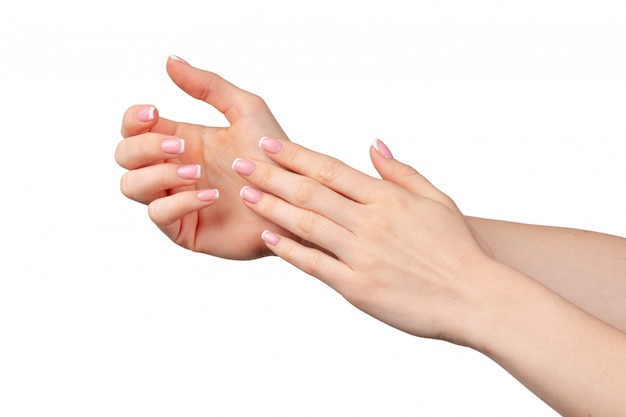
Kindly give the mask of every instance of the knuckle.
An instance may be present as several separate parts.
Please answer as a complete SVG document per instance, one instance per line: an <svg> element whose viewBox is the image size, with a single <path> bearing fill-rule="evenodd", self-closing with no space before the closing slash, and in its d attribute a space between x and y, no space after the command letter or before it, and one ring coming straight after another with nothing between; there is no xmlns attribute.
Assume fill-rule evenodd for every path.
<svg viewBox="0 0 626 417"><path fill-rule="evenodd" d="M156 224L160 224L161 218L161 212L159 209L158 204L158 200L155 200L148 205L148 214L150 219Z"/></svg>
<svg viewBox="0 0 626 417"><path fill-rule="evenodd" d="M419 175L419 173L416 169L409 165L403 164L398 168L399 170L400 175L409 177L410 176Z"/></svg>
<svg viewBox="0 0 626 417"><path fill-rule="evenodd" d="M323 261L324 257L322 253L318 251L313 251L308 254L305 263L304 267L305 267L307 273L311 275L316 276L320 275L323 269Z"/></svg>
<svg viewBox="0 0 626 417"><path fill-rule="evenodd" d="M292 168L298 166L298 161L300 158L300 154L301 150L299 146L286 146L281 153L283 158L285 159L285 166Z"/></svg>
<svg viewBox="0 0 626 417"><path fill-rule="evenodd" d="M156 199L148 204L148 214L153 223L160 227L166 227L173 223L176 219L176 213L179 213L184 208L182 202L175 200L166 202L166 199Z"/></svg>
<svg viewBox="0 0 626 417"><path fill-rule="evenodd" d="M317 222L315 213L310 212L305 212L300 214L297 220L296 225L299 232L296 234L301 234L305 237L311 234L315 227Z"/></svg>
<svg viewBox="0 0 626 417"><path fill-rule="evenodd" d="M318 169L318 174L320 181L324 184L328 184L333 182L337 178L341 171L342 164L338 159L325 157L320 161Z"/></svg>
<svg viewBox="0 0 626 417"><path fill-rule="evenodd" d="M123 158L124 155L122 147L122 142L120 142L116 147L114 156L115 160L120 166L124 167Z"/></svg>
<svg viewBox="0 0 626 417"><path fill-rule="evenodd" d="M123 195L131 199L133 199L133 195L134 197L132 182L130 172L126 172L121 178L120 183L120 189Z"/></svg>
<svg viewBox="0 0 626 417"><path fill-rule="evenodd" d="M367 226L367 234L368 238L377 240L388 232L389 228L389 218L387 214L377 212L369 214L365 219L365 223L369 226ZM392 213L391 207L384 207L385 213Z"/></svg>
<svg viewBox="0 0 626 417"><path fill-rule="evenodd" d="M264 215L269 217L272 218L279 217L277 216L276 215L276 208L277 200L274 198L263 198L261 203L260 203L255 206L257 207L262 211Z"/></svg>
<svg viewBox="0 0 626 417"><path fill-rule="evenodd" d="M247 100L248 100L250 105L253 106L258 109L263 109L267 108L267 105L265 101L261 96L251 93L247 96Z"/></svg>
<svg viewBox="0 0 626 417"><path fill-rule="evenodd" d="M267 186L271 182L273 175L273 170L268 167L264 166L259 167L258 164L256 168L255 167L256 174L258 178L259 183L263 186Z"/></svg>
<svg viewBox="0 0 626 417"><path fill-rule="evenodd" d="M299 183L294 192L295 202L299 205L305 205L313 200L317 194L317 188L315 184L311 181L305 181L300 183Z"/></svg>

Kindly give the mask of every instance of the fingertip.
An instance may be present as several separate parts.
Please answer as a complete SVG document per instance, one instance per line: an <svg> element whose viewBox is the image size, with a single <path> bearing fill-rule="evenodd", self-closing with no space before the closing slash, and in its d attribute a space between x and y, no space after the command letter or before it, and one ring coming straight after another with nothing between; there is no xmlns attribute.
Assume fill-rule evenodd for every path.
<svg viewBox="0 0 626 417"><path fill-rule="evenodd" d="M147 122L152 121L155 119L156 115L156 109L154 106L148 105L149 106L144 106L139 109L136 114L136 117L139 122Z"/></svg>
<svg viewBox="0 0 626 417"><path fill-rule="evenodd" d="M158 110L152 105L134 105L127 109L123 117L121 130L122 136L126 138L132 136L147 132L158 122L159 118Z"/></svg>
<svg viewBox="0 0 626 417"><path fill-rule="evenodd" d="M209 189L205 190L202 190L197 193L197 196L200 201L205 202L213 202L218 199L219 199L220 195L219 190L217 189Z"/></svg>
<svg viewBox="0 0 626 417"><path fill-rule="evenodd" d="M389 148L379 139L375 139L372 143L372 147L381 154L381 155L387 159L393 159L393 156Z"/></svg>
<svg viewBox="0 0 626 417"><path fill-rule="evenodd" d="M170 54L169 56L169 60L170 60L182 63L188 65L190 65L189 62L188 62L182 58L174 54Z"/></svg>
<svg viewBox="0 0 626 417"><path fill-rule="evenodd" d="M259 140L258 145L261 148L266 152L272 154L276 154L281 151L283 146L280 140L265 136Z"/></svg>
<svg viewBox="0 0 626 417"><path fill-rule="evenodd" d="M280 241L280 237L276 234L268 230L264 230L266 231L263 231L261 236L262 240L270 246L274 246L277 245Z"/></svg>

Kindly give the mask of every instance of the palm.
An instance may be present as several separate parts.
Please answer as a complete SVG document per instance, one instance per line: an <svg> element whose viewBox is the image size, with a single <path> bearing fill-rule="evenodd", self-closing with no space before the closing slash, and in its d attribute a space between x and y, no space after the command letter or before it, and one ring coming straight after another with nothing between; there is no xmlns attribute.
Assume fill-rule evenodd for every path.
<svg viewBox="0 0 626 417"><path fill-rule="evenodd" d="M170 239L182 246L191 250L231 259L250 259L270 254L260 238L262 231L268 228L279 229L277 226L258 216L244 206L238 193L247 182L234 172L231 167L234 159L238 157L251 157L261 159L267 159L258 145L258 140L263 136L273 136L285 138L285 134L267 108L264 112L236 120L227 128L217 128L181 123L177 125L175 135L186 139L186 148L184 157L171 162L190 163L201 163L203 175L199 182L193 187L198 189L215 188L220 189L220 198L216 204L185 216L163 230ZM189 187L167 190L169 194L189 190Z"/></svg>
<svg viewBox="0 0 626 417"><path fill-rule="evenodd" d="M267 158L258 145L259 138L266 136L288 139L285 134L261 98L237 87L213 73L201 70L174 59L169 59L166 68L173 82L193 98L203 101L223 114L229 123L228 127L214 127L178 122L158 117L154 110L147 121L141 121L135 111L139 106L126 113L122 125L122 134L125 139L118 146L115 157L121 166L130 170L122 177L122 192L133 200L151 205L150 217L170 239L183 247L195 251L230 259L251 259L270 254L262 242L261 233L268 228L284 232L281 228L258 216L244 206L239 193L247 181L231 169L235 157ZM185 149L181 155L167 153L167 159L153 160L153 143L172 137L184 138ZM198 180L186 181L170 171L180 164L200 164L201 176ZM203 203L194 190L218 189L221 198ZM157 153L161 157L163 151L159 148ZM176 180L172 181L168 175L174 175ZM175 186L171 184L189 184L185 186ZM171 162L174 166L164 165Z"/></svg>

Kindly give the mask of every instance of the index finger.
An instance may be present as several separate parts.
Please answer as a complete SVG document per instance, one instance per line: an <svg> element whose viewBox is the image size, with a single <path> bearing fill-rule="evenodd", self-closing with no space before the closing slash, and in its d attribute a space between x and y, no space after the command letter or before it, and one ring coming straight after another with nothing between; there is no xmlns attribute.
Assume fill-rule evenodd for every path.
<svg viewBox="0 0 626 417"><path fill-rule="evenodd" d="M349 166L337 159L311 150L291 142L268 137L263 137L258 144L272 160L292 171L313 179L323 185L357 202L365 204L374 202L380 198L377 193L381 186L381 181Z"/></svg>
<svg viewBox="0 0 626 417"><path fill-rule="evenodd" d="M124 138L134 136L152 131L166 135L174 135L180 123L160 117L156 107L148 105L133 105L125 111L122 121L121 133Z"/></svg>

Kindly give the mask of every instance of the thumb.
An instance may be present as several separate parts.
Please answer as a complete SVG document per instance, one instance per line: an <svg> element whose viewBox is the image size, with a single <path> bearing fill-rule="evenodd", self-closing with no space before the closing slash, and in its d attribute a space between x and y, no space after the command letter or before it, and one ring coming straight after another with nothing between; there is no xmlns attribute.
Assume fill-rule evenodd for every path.
<svg viewBox="0 0 626 417"><path fill-rule="evenodd" d="M436 200L441 200L442 193L434 186L414 168L395 159L393 157L387 146L381 140L377 139L372 144L370 151L370 157L375 168L384 180L391 182L417 194Z"/></svg>
<svg viewBox="0 0 626 417"><path fill-rule="evenodd" d="M203 101L212 106L225 115L227 119L231 124L240 118L254 115L259 112L267 112L268 108L263 100L257 96L237 87L213 72L205 71L194 67L182 59L174 55L170 55L165 68L173 82L190 96Z"/></svg>

